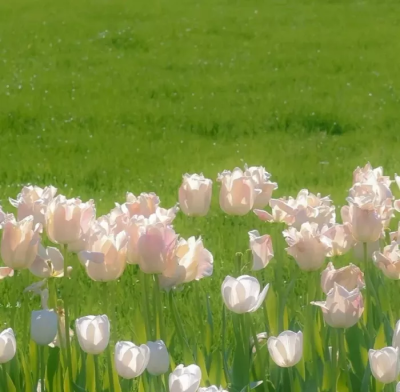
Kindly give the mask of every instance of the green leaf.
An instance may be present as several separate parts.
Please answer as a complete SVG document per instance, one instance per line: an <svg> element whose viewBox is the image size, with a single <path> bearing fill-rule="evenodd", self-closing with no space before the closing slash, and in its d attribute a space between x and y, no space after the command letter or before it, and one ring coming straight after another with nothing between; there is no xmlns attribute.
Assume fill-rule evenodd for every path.
<svg viewBox="0 0 400 392"><path fill-rule="evenodd" d="M381 323L377 335L375 339L374 345L374 349L380 349L386 346L387 346L386 341L386 337L383 323Z"/></svg>
<svg viewBox="0 0 400 392"><path fill-rule="evenodd" d="M26 362L25 356L22 354L20 354L19 359L20 357L20 362L22 369L23 373L23 377L24 381L25 392L32 392L33 388L32 381L32 376L28 366Z"/></svg>
<svg viewBox="0 0 400 392"><path fill-rule="evenodd" d="M273 288L274 287L270 287L268 291L268 293L266 303L268 317L270 328L270 335L272 336L276 336L278 331L277 320L277 301L275 292Z"/></svg>

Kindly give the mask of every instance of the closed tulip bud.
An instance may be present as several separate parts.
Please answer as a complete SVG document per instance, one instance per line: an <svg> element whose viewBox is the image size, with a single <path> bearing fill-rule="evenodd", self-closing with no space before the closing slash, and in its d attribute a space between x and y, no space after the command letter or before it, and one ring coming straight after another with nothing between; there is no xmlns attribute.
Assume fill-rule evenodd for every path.
<svg viewBox="0 0 400 392"><path fill-rule="evenodd" d="M47 345L51 343L55 338L57 334L58 326L58 321L57 314L53 310L43 309L44 310L32 311L31 319L31 339L39 345Z"/></svg>
<svg viewBox="0 0 400 392"><path fill-rule="evenodd" d="M363 272L358 267L353 264L349 264L349 265L336 270L332 262L330 262L325 270L321 273L321 287L325 294L328 294L330 290L334 288L334 283L336 283L343 287L349 291L351 291L357 288L361 288L365 287L364 276Z"/></svg>
<svg viewBox="0 0 400 392"><path fill-rule="evenodd" d="M344 254L348 252L355 245L355 241L351 231L351 226L348 222L344 224L336 224L330 227L326 226L322 227L321 234L328 239L331 247L331 251L327 255L328 257L339 256Z"/></svg>
<svg viewBox="0 0 400 392"><path fill-rule="evenodd" d="M383 248L383 253L379 251L375 251L372 256L373 261L376 266L383 272L386 277L393 279L400 280L400 254L399 243L393 241L391 244Z"/></svg>
<svg viewBox="0 0 400 392"><path fill-rule="evenodd" d="M95 316L91 315L77 319L75 323L76 328L76 332L81 349L88 354L99 354L103 352L108 345L110 337L110 323L108 317L104 315Z"/></svg>
<svg viewBox="0 0 400 392"><path fill-rule="evenodd" d="M227 392L229 391L225 390L221 387L218 388L217 386L209 386L211 387L201 388L197 391L200 392Z"/></svg>
<svg viewBox="0 0 400 392"><path fill-rule="evenodd" d="M14 276L14 270L8 267L0 267L0 280L2 280L6 278L6 277L10 277Z"/></svg>
<svg viewBox="0 0 400 392"><path fill-rule="evenodd" d="M206 249L205 249L201 238L190 237L187 241L184 239L180 239L176 248L175 255L175 262L170 264L170 267L165 270L159 279L161 287L166 288L167 289L182 283L187 283L195 280L199 280L205 277L211 276L213 272L213 255Z"/></svg>
<svg viewBox="0 0 400 392"><path fill-rule="evenodd" d="M217 181L221 182L220 196L219 199L221 209L226 213L232 215L246 215L253 207L255 198L261 192L255 189L255 185L250 175L246 174L239 168L235 168L233 172L225 171L219 174Z"/></svg>
<svg viewBox="0 0 400 392"><path fill-rule="evenodd" d="M34 226L32 215L22 220L17 222L12 215L8 215L3 226L3 232L1 246L1 254L4 264L9 267L15 269L25 269L30 267L34 261L38 251L38 246L40 241L40 237L39 233L40 229L40 225Z"/></svg>
<svg viewBox="0 0 400 392"><path fill-rule="evenodd" d="M95 208L93 200L91 200L85 203L78 199L66 199L64 195L59 195L50 202L47 209L45 219L47 235L52 242L63 244L72 244L78 241L88 232L95 217Z"/></svg>
<svg viewBox="0 0 400 392"><path fill-rule="evenodd" d="M17 215L17 219L20 221L29 216L32 215L34 219L34 224L41 223L39 224L44 224L44 215L48 205L55 195L58 189L50 186L43 189L37 186L25 186L22 190L18 195L16 200L10 198L9 201L14 207L18 209Z"/></svg>
<svg viewBox="0 0 400 392"><path fill-rule="evenodd" d="M153 224L149 224L143 227L138 242L139 264L141 270L146 273L152 274L163 273L167 268L173 258L177 240L178 237L172 227L166 226L161 223L157 223Z"/></svg>
<svg viewBox="0 0 400 392"><path fill-rule="evenodd" d="M158 196L154 193L142 193L137 197L131 193L127 193L125 206L129 212L130 217L137 215L141 215L147 218L151 215L155 213L160 204L160 200Z"/></svg>
<svg viewBox="0 0 400 392"><path fill-rule="evenodd" d="M363 298L359 288L349 291L336 283L334 283L334 287L327 295L326 301L311 302L311 304L321 307L321 308L325 322L332 327L337 328L349 328L356 324L362 315L364 309Z"/></svg>
<svg viewBox="0 0 400 392"><path fill-rule="evenodd" d="M265 235L261 236L257 230L253 230L248 233L250 238L250 248L252 252L253 259L253 263L252 270L256 271L265 268L269 262L274 256L272 241L271 237L269 235Z"/></svg>
<svg viewBox="0 0 400 392"><path fill-rule="evenodd" d="M376 380L384 384L388 384L396 381L399 371L400 362L399 361L399 349L392 347L386 347L382 349L378 350L370 349L368 353L369 361L372 374Z"/></svg>
<svg viewBox="0 0 400 392"><path fill-rule="evenodd" d="M34 275L41 278L60 277L64 276L64 259L62 254L59 249L52 247L48 247L46 248L39 244L38 253L33 263L30 268L30 272Z"/></svg>
<svg viewBox="0 0 400 392"><path fill-rule="evenodd" d="M147 370L151 375L155 375L157 376L165 373L169 370L170 360L168 352L164 342L162 340L158 340L154 342L148 341L147 345L150 351L150 358L147 366Z"/></svg>
<svg viewBox="0 0 400 392"><path fill-rule="evenodd" d="M295 365L301 360L303 352L303 336L301 330L297 333L290 331L284 331L277 337L270 337L268 340L268 349L271 356L274 361L278 366L283 367L290 367Z"/></svg>
<svg viewBox="0 0 400 392"><path fill-rule="evenodd" d="M183 182L179 190L179 201L180 207L183 213L189 216L204 216L208 213L210 206L212 194L212 182L210 179L206 179L202 174L192 174L194 175L185 174L183 177Z"/></svg>
<svg viewBox="0 0 400 392"><path fill-rule="evenodd" d="M400 320L398 320L395 326L395 328L393 332L392 342L392 346L400 349Z"/></svg>
<svg viewBox="0 0 400 392"><path fill-rule="evenodd" d="M169 388L170 392L197 392L201 381L202 376L201 369L196 365L190 365L186 367L183 365L178 365L175 369L169 376Z"/></svg>
<svg viewBox="0 0 400 392"><path fill-rule="evenodd" d="M269 287L268 283L260 294L260 285L257 279L251 276L243 275L236 279L232 277L227 276L222 284L221 291L223 300L228 309L239 314L256 311L262 304L267 294Z"/></svg>
<svg viewBox="0 0 400 392"><path fill-rule="evenodd" d="M331 251L331 246L328 239L326 237L322 236L318 229L318 224L306 222L301 227L299 231L293 227L283 232L286 241L289 246L286 250L288 254L292 256L302 270L310 271L317 270L322 266L328 253Z"/></svg>
<svg viewBox="0 0 400 392"><path fill-rule="evenodd" d="M121 341L116 343L115 350L115 367L117 372L120 377L127 379L132 379L141 375L146 369L150 356L150 352L149 348L145 345L138 346L131 342L125 341Z"/></svg>
<svg viewBox="0 0 400 392"><path fill-rule="evenodd" d="M87 273L90 278L96 281L109 281L118 279L122 274L126 267L127 237L124 231L116 235L108 235L105 233L99 233L93 236L91 240L89 241L88 250L79 252L79 260L85 268Z"/></svg>
<svg viewBox="0 0 400 392"><path fill-rule="evenodd" d="M10 328L3 330L0 334L0 364L3 364L13 359L16 353L16 341L14 333L12 329Z"/></svg>
<svg viewBox="0 0 400 392"><path fill-rule="evenodd" d="M258 192L255 198L253 207L259 209L263 208L268 205L274 190L278 189L278 184L270 181L269 180L271 176L262 166L256 167L249 167L245 166L245 174L250 176L255 184L255 188Z"/></svg>

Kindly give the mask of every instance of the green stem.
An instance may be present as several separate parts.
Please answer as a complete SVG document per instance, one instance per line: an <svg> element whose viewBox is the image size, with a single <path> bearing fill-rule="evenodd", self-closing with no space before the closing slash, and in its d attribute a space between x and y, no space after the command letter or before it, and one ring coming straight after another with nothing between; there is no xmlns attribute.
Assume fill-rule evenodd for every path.
<svg viewBox="0 0 400 392"><path fill-rule="evenodd" d="M6 364L3 363L1 366L2 372L2 382L4 387L4 391L7 391L8 387L7 386L8 382L7 384L7 377Z"/></svg>
<svg viewBox="0 0 400 392"><path fill-rule="evenodd" d="M155 314L157 314L160 332L160 337L165 343L167 339L166 333L163 307L162 295L160 291L160 288L157 276L154 276L154 288L153 286L154 292L155 303L156 305Z"/></svg>
<svg viewBox="0 0 400 392"><path fill-rule="evenodd" d="M350 373L350 369L348 367L347 363L347 359L345 343L345 330L338 327L337 331L338 337L339 357L339 361L340 367L345 373L347 378L348 390L350 392L352 392L352 385Z"/></svg>
<svg viewBox="0 0 400 392"><path fill-rule="evenodd" d="M337 392L336 384L337 382L337 354L338 348L337 335L336 331L332 330L331 333L331 345L332 349L331 358L331 392Z"/></svg>
<svg viewBox="0 0 400 392"><path fill-rule="evenodd" d="M239 277L241 274L242 262L243 254L239 252L237 252L236 255L236 272Z"/></svg>
<svg viewBox="0 0 400 392"><path fill-rule="evenodd" d="M27 331L29 328L27 324L28 324L28 316L29 312L28 305L28 301L27 294L24 294L22 298L23 304L22 308L23 316L23 324L22 326L24 331ZM27 287L29 286L29 270L25 270L20 272L23 277L22 280L24 282L24 286L23 290ZM23 333L23 348L28 347L28 338L29 334L25 333L24 335Z"/></svg>
<svg viewBox="0 0 400 392"><path fill-rule="evenodd" d="M41 388L41 392L44 392L45 390L45 354L44 356L45 351L45 347L43 346L39 346L40 365L40 374Z"/></svg>
<svg viewBox="0 0 400 392"><path fill-rule="evenodd" d="M372 284L368 259L368 254L367 243L363 243L363 250L364 268L365 272L366 292L366 297L367 319L367 327L370 336L373 336L373 328L374 330L373 323L373 309L371 299L371 290L373 289Z"/></svg>
<svg viewBox="0 0 400 392"><path fill-rule="evenodd" d="M108 370L109 384L110 384L109 388L109 392L114 392L114 383L113 372L112 359L112 355L110 347L111 342L110 341L106 349L107 366ZM110 307L109 304L109 298L108 300L109 293L113 292L112 288L106 283L104 285L105 293L104 298L106 313L110 318L112 312ZM115 323L115 320L114 319L111 321Z"/></svg>
<svg viewBox="0 0 400 392"><path fill-rule="evenodd" d="M100 379L100 373L98 359L98 355L94 355L95 374L95 379L96 391L101 391L102 389Z"/></svg>
<svg viewBox="0 0 400 392"><path fill-rule="evenodd" d="M289 367L288 370L290 386L290 391L294 391L294 387L293 372L293 368L291 367Z"/></svg>
<svg viewBox="0 0 400 392"><path fill-rule="evenodd" d="M153 340L152 329L152 323L150 311L149 306L149 296L150 298L149 284L148 280L150 275L143 273L143 280L144 288L142 292L142 296L143 310L145 318L145 322L147 339L148 341L152 341Z"/></svg>
<svg viewBox="0 0 400 392"><path fill-rule="evenodd" d="M69 328L70 324L69 319L68 298L68 284L69 286L68 270L67 255L68 257L67 245L63 245L64 267L64 275L63 279L64 287L64 302L63 300L64 305L65 325L65 337L67 358L68 376L71 390L73 390L73 383L72 362L71 343L69 337ZM60 338L61 340L61 335Z"/></svg>

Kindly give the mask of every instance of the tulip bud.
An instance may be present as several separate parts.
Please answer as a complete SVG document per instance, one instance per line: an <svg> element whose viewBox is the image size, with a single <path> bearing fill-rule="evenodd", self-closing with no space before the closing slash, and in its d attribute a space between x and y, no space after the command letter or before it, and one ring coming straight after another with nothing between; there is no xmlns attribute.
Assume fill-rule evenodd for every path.
<svg viewBox="0 0 400 392"><path fill-rule="evenodd" d="M245 166L245 174L251 177L255 185L255 190L259 191L256 195L253 207L259 209L263 208L268 205L272 195L272 192L278 188L277 183L270 182L269 180L271 176L262 166L258 167L249 167Z"/></svg>
<svg viewBox="0 0 400 392"><path fill-rule="evenodd" d="M213 385L213 386L202 388L199 389L198 392L228 392L221 387L217 388L219 387Z"/></svg>
<svg viewBox="0 0 400 392"><path fill-rule="evenodd" d="M208 213L210 206L212 194L212 182L210 179L206 179L202 174L192 174L194 175L185 174L183 177L183 182L179 190L179 203L183 213L189 216L204 216Z"/></svg>
<svg viewBox="0 0 400 392"><path fill-rule="evenodd" d="M14 333L12 329L10 328L3 330L0 334L0 364L3 364L13 359L16 353L16 341Z"/></svg>
<svg viewBox="0 0 400 392"><path fill-rule="evenodd" d="M57 314L53 310L43 309L44 310L32 311L31 320L31 339L35 341L39 345L47 345L52 342L55 338L57 334L58 325L58 321Z"/></svg>
<svg viewBox="0 0 400 392"><path fill-rule="evenodd" d="M146 369L148 362L149 362L150 352L149 348L145 345L137 346L131 342L125 341L121 341L116 343L115 350L115 367L118 375L126 379L132 379L141 375Z"/></svg>
<svg viewBox="0 0 400 392"><path fill-rule="evenodd" d="M243 275L236 279L232 277L227 276L222 284L221 291L223 300L228 309L238 314L256 311L262 304L268 292L269 285L268 283L260 294L260 285L257 279L251 276Z"/></svg>
<svg viewBox="0 0 400 392"><path fill-rule="evenodd" d="M62 254L59 249L53 247L49 247L45 248L39 243L38 252L33 263L30 268L30 272L34 275L41 278L60 277L64 276L64 258Z"/></svg>
<svg viewBox="0 0 400 392"><path fill-rule="evenodd" d="M295 365L301 360L303 352L303 336L301 330L297 333L290 331L284 331L277 337L270 337L268 340L268 349L271 356L274 361L278 366L283 367L290 367Z"/></svg>
<svg viewBox="0 0 400 392"><path fill-rule="evenodd" d="M219 174L217 181L221 182L220 196L219 199L221 209L226 213L232 215L246 215L253 207L255 198L261 192L255 189L254 183L252 179L249 175L244 173L241 169L235 168L233 172L225 171Z"/></svg>
<svg viewBox="0 0 400 392"><path fill-rule="evenodd" d="M29 268L34 261L37 253L40 239L39 233L40 225L33 227L33 217L29 216L21 221L17 222L12 215L8 215L4 224L3 225L3 232L1 246L1 254L4 264L9 267L15 269L22 269Z"/></svg>
<svg viewBox="0 0 400 392"><path fill-rule="evenodd" d="M302 224L300 231L292 227L283 232L286 241L289 246L286 250L288 254L293 257L301 269L308 271L318 270L323 264L327 255L331 251L331 246L328 239L326 237L322 236L318 229L318 225L314 223L305 222L307 223Z"/></svg>
<svg viewBox="0 0 400 392"><path fill-rule="evenodd" d="M257 230L253 230L248 233L250 238L250 248L252 252L253 258L253 263L252 270L256 271L265 268L269 262L274 256L272 241L271 236L267 235L260 236L259 232Z"/></svg>
<svg viewBox="0 0 400 392"><path fill-rule="evenodd" d="M386 347L382 349L378 350L370 349L368 353L369 360L371 371L375 379L379 381L384 384L388 384L396 381L399 371L400 362L399 359L399 349L392 347Z"/></svg>
<svg viewBox="0 0 400 392"><path fill-rule="evenodd" d="M79 199L66 199L64 195L59 195L50 202L47 209L45 219L47 235L52 242L63 244L70 244L75 243L81 239L88 231L95 217L95 208L93 199L86 203L84 203Z"/></svg>
<svg viewBox="0 0 400 392"><path fill-rule="evenodd" d="M351 291L345 290L347 289L334 282L334 288L330 290L325 301L310 302L312 304L321 307L325 321L329 326L336 328L348 328L356 324L362 315L364 309L363 298L359 289L357 288Z"/></svg>
<svg viewBox="0 0 400 392"><path fill-rule="evenodd" d="M158 376L167 372L169 368L170 362L169 355L165 344L162 340L158 340L154 342L148 341L147 345L150 351L150 358L147 367L147 371L152 375Z"/></svg>
<svg viewBox="0 0 400 392"><path fill-rule="evenodd" d="M184 367L184 365L178 365L175 369L169 376L169 388L170 392L195 392L198 390L201 380L202 376L201 369L196 365L189 365L188 367Z"/></svg>
<svg viewBox="0 0 400 392"><path fill-rule="evenodd" d="M384 247L383 252L377 251L373 252L372 258L374 263L388 278L393 279L400 280L400 254L399 243L393 242L389 245Z"/></svg>
<svg viewBox="0 0 400 392"><path fill-rule="evenodd" d="M95 316L90 315L77 319L75 323L76 328L76 332L81 349L85 352L89 354L99 354L103 352L106 348L109 342L110 334L110 324L107 315Z"/></svg>
<svg viewBox="0 0 400 392"><path fill-rule="evenodd" d="M400 351L400 320L398 320L395 326L395 328L393 332L392 342L392 346L399 349Z"/></svg>
<svg viewBox="0 0 400 392"><path fill-rule="evenodd" d="M330 290L334 288L334 283L336 283L343 287L349 291L353 290L357 287L361 289L361 288L365 287L364 276L363 272L358 267L353 264L346 266L336 270L332 262L330 262L325 270L321 273L321 283L322 289L326 295Z"/></svg>

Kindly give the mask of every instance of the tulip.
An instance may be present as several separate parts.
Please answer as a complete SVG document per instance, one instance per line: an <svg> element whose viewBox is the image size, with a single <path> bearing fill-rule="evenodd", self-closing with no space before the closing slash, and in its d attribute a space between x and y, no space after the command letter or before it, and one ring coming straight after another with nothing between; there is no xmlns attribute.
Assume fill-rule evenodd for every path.
<svg viewBox="0 0 400 392"><path fill-rule="evenodd" d="M348 222L344 224L336 224L330 227L324 226L321 231L321 234L325 237L329 239L329 242L332 249L327 255L328 257L339 256L347 253L350 249L354 247L355 243L351 230L351 226Z"/></svg>
<svg viewBox="0 0 400 392"><path fill-rule="evenodd" d="M362 315L364 307L362 294L358 288L350 291L334 282L334 288L330 290L325 301L310 302L312 304L321 307L325 321L329 326L337 328L348 328L356 324Z"/></svg>
<svg viewBox="0 0 400 392"><path fill-rule="evenodd" d="M58 328L58 332L54 340L48 345L51 347L65 347L66 341L66 333L65 322L64 309L63 309L59 312L62 313L58 315L58 321L59 325ZM73 330L69 327L69 336L70 342L72 338L73 338L74 334ZM60 338L61 335L61 340Z"/></svg>
<svg viewBox="0 0 400 392"><path fill-rule="evenodd" d="M107 315L95 316L90 315L77 319L75 323L76 328L76 332L81 349L85 352L89 354L99 354L103 352L108 345L110 336L110 323Z"/></svg>
<svg viewBox="0 0 400 392"><path fill-rule="evenodd" d="M400 243L400 222L398 223L398 227L397 231L393 232L390 232L390 239L392 242L396 242Z"/></svg>
<svg viewBox="0 0 400 392"><path fill-rule="evenodd" d="M203 174L192 174L194 175L185 174L183 177L183 182L179 190L179 203L183 213L189 216L204 216L208 213L210 206L212 194L212 180L204 178Z"/></svg>
<svg viewBox="0 0 400 392"><path fill-rule="evenodd" d="M184 367L184 365L178 365L175 369L169 376L169 388L170 392L197 392L201 381L202 376L201 369L196 365L189 365L188 367Z"/></svg>
<svg viewBox="0 0 400 392"><path fill-rule="evenodd" d="M400 320L398 320L395 326L393 333L392 342L392 346L400 349Z"/></svg>
<svg viewBox="0 0 400 392"><path fill-rule="evenodd" d="M14 207L18 209L17 216L18 221L22 220L28 216L32 215L34 219L34 224L41 223L39 224L44 224L44 215L48 205L55 195L58 189L51 186L47 187L43 189L37 186L24 186L20 194L19 193L16 200L10 198L9 201Z"/></svg>
<svg viewBox="0 0 400 392"><path fill-rule="evenodd" d="M35 341L39 345L47 345L52 342L55 338L57 334L58 325L58 321L57 314L53 310L44 309L36 311L32 311L31 320L31 339Z"/></svg>
<svg viewBox="0 0 400 392"><path fill-rule="evenodd" d="M176 248L175 255L175 264L171 263L171 267L165 270L160 278L160 285L164 288L168 288L183 283L187 283L195 280L199 280L205 277L211 276L213 272L213 255L206 249L205 249L201 238L190 237L188 240L180 239Z"/></svg>
<svg viewBox="0 0 400 392"><path fill-rule="evenodd" d="M345 288L346 290L351 291L357 288L361 288L365 287L364 276L363 272L358 267L353 264L349 264L349 265L336 270L332 262L329 262L327 268L322 272L321 277L321 284L323 292L327 295L333 287L335 283Z"/></svg>
<svg viewBox="0 0 400 392"><path fill-rule="evenodd" d="M12 215L8 215L3 226L3 232L1 246L1 255L5 265L8 267L15 269L22 269L29 268L34 261L37 253L40 239L39 233L40 225L34 226L32 216L27 217L21 221L17 222Z"/></svg>
<svg viewBox="0 0 400 392"><path fill-rule="evenodd" d="M397 382L396 388L396 392L400 392L400 381L398 384ZM399 187L400 189L400 184Z"/></svg>
<svg viewBox="0 0 400 392"><path fill-rule="evenodd" d="M400 362L399 361L399 349L392 347L386 347L379 350L370 349L368 353L369 360L371 371L375 379L384 384L388 384L396 381L399 371Z"/></svg>
<svg viewBox="0 0 400 392"><path fill-rule="evenodd" d="M253 259L253 263L252 270L256 271L265 268L269 262L274 256L272 241L271 237L269 235L265 235L261 236L257 230L253 230L248 233L250 238L250 248L252 252Z"/></svg>
<svg viewBox="0 0 400 392"><path fill-rule="evenodd" d="M256 196L261 192L255 189L255 184L251 177L238 168L235 168L233 172L225 171L219 174L217 181L221 183L220 195L219 200L221 209L226 213L232 215L246 215L253 207Z"/></svg>
<svg viewBox="0 0 400 392"><path fill-rule="evenodd" d="M272 358L277 365L281 367L290 367L295 365L301 360L303 352L303 336L301 330L297 333L290 331L285 331L280 333L278 337L270 337L267 343L269 352Z"/></svg>
<svg viewBox="0 0 400 392"><path fill-rule="evenodd" d="M6 220L7 214L5 213L4 212L1 206L0 207L0 229L2 229L4 221Z"/></svg>
<svg viewBox="0 0 400 392"><path fill-rule="evenodd" d="M132 379L141 375L146 369L150 356L150 352L149 347L143 344L141 346L137 346L133 343L126 341L121 341L116 343L115 350L115 367L117 372L120 377L127 379Z"/></svg>
<svg viewBox="0 0 400 392"><path fill-rule="evenodd" d="M199 388L198 392L228 392L221 387L217 388L219 387L213 385L213 386L203 388Z"/></svg>
<svg viewBox="0 0 400 392"><path fill-rule="evenodd" d="M169 264L173 258L177 240L177 236L175 232L172 228L161 223L156 223L154 224L149 224L143 227L138 241L139 265L141 270L146 273L153 274L161 273L168 268Z"/></svg>
<svg viewBox="0 0 400 392"><path fill-rule="evenodd" d="M127 237L124 231L115 236L102 232L93 235L90 241L89 240L88 250L82 251L78 254L80 262L84 266L89 277L96 281L109 281L118 279L122 274L126 267Z"/></svg>
<svg viewBox="0 0 400 392"><path fill-rule="evenodd" d="M64 276L64 259L62 253L57 248L51 247L44 248L41 244L39 244L38 253L33 263L30 268L30 272L36 276L41 278L60 277Z"/></svg>
<svg viewBox="0 0 400 392"><path fill-rule="evenodd" d="M372 256L373 261L376 266L382 271L385 276L391 279L400 279L400 254L399 243L393 242L389 245L384 247L382 254L380 251L375 251Z"/></svg>
<svg viewBox="0 0 400 392"><path fill-rule="evenodd" d="M315 223L310 223L306 222L301 227L300 232L293 227L283 232L286 241L289 246L286 250L288 254L293 257L301 269L308 271L318 270L324 262L327 254L331 251L331 246L329 240L318 231L318 225Z"/></svg>
<svg viewBox="0 0 400 392"><path fill-rule="evenodd" d="M278 189L277 183L270 182L269 180L271 176L262 166L258 167L249 167L245 166L245 174L251 177L255 185L255 189L259 191L254 201L254 208L258 209L263 208L268 205L274 190Z"/></svg>
<svg viewBox="0 0 400 392"><path fill-rule="evenodd" d="M10 277L14 276L14 270L8 267L0 267L0 280L2 280L6 278L6 277Z"/></svg>
<svg viewBox="0 0 400 392"><path fill-rule="evenodd" d="M130 217L137 215L141 215L147 218L151 215L155 213L157 208L159 207L160 201L159 197L154 193L142 193L137 197L131 193L127 193L125 206L129 212Z"/></svg>
<svg viewBox="0 0 400 392"><path fill-rule="evenodd" d="M257 341L261 348L265 343L267 343L268 336L267 332L261 332L263 333L258 333L256 336ZM252 353L255 354L257 349L255 343L254 339L252 336L250 339L250 345L252 348Z"/></svg>
<svg viewBox="0 0 400 392"><path fill-rule="evenodd" d="M150 356L149 361L147 367L147 371L152 375L159 375L163 374L167 372L169 368L170 361L168 352L164 342L162 340L158 340L154 342L148 341L147 345L150 351Z"/></svg>
<svg viewBox="0 0 400 392"><path fill-rule="evenodd" d="M13 359L16 353L16 341L14 333L12 329L10 328L3 330L0 334L0 364L3 364Z"/></svg>
<svg viewBox="0 0 400 392"><path fill-rule="evenodd" d="M227 276L222 284L221 291L223 300L226 306L232 311L239 314L250 312L255 312L262 304L268 292L269 285L268 283L260 294L260 285L257 279L251 276L243 275L236 279L232 277Z"/></svg>
<svg viewBox="0 0 400 392"><path fill-rule="evenodd" d="M59 195L52 200L48 206L46 213L45 220L47 235L52 242L63 244L72 244L78 241L88 232L95 217L95 208L93 199L86 203L84 203L79 199L66 199L64 195Z"/></svg>

